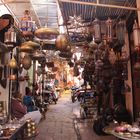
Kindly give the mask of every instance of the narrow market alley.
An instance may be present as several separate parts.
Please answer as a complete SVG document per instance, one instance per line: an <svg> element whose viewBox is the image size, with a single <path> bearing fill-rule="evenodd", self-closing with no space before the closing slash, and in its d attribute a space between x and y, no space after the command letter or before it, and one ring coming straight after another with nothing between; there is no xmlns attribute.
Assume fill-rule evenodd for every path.
<svg viewBox="0 0 140 140"><path fill-rule="evenodd" d="M85 120L80 119L80 107L79 102L72 103L71 100L71 98L69 94L65 94L59 99L56 105L54 104L50 105L48 110L46 114L46 119L41 121L38 128L39 130L39 134L40 135L36 136L35 140L102 140L100 139L109 140L116 140L116 138L112 136L99 136L95 134L92 128L92 120L85 119Z"/></svg>

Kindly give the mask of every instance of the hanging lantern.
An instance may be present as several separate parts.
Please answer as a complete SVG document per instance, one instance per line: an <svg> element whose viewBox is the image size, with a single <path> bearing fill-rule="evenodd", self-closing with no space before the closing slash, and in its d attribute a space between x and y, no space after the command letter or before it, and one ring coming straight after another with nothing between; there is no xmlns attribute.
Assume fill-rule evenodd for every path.
<svg viewBox="0 0 140 140"><path fill-rule="evenodd" d="M111 19L109 17L108 20L106 22L106 38L108 43L111 43L113 40L113 32L112 23L113 23Z"/></svg>
<svg viewBox="0 0 140 140"><path fill-rule="evenodd" d="M94 31L94 42L98 44L101 42L101 28L100 21L96 18L93 23Z"/></svg>
<svg viewBox="0 0 140 140"><path fill-rule="evenodd" d="M119 45L119 46L123 46L125 42L125 34L126 30L125 21L124 20L120 20L117 25L117 31L116 32Z"/></svg>
<svg viewBox="0 0 140 140"><path fill-rule="evenodd" d="M17 62L13 56L9 63L9 66L12 70L13 69L17 68Z"/></svg>
<svg viewBox="0 0 140 140"><path fill-rule="evenodd" d="M32 36L33 35L32 31L33 32L35 28L35 24L33 20L32 22L32 19L30 15L30 11L29 10L25 10L24 15L21 19L21 29L24 36Z"/></svg>
<svg viewBox="0 0 140 140"><path fill-rule="evenodd" d="M37 50L37 51L34 52L32 58L34 60L41 60L45 58L45 55L41 52Z"/></svg>
<svg viewBox="0 0 140 140"><path fill-rule="evenodd" d="M33 27L32 19L30 15L30 14L29 10L25 10L24 13L24 15L21 19L21 30L24 31L32 31L32 25Z"/></svg>
<svg viewBox="0 0 140 140"><path fill-rule="evenodd" d="M31 67L31 58L27 55L25 55L22 61L23 68L27 70Z"/></svg>
<svg viewBox="0 0 140 140"><path fill-rule="evenodd" d="M40 44L32 41L28 41L21 44L24 46L24 45L31 46L33 50L38 49L40 48Z"/></svg>
<svg viewBox="0 0 140 140"><path fill-rule="evenodd" d="M140 70L140 38L139 40L140 34L140 29L138 24L136 20L134 21L133 30L133 36L134 42L135 50L137 53L137 59L135 64L134 67L135 70Z"/></svg>
<svg viewBox="0 0 140 140"><path fill-rule="evenodd" d="M56 48L61 51L63 51L67 50L68 43L68 39L66 35L62 34L60 35L56 38Z"/></svg>
<svg viewBox="0 0 140 140"><path fill-rule="evenodd" d="M133 36L135 49L137 51L139 51L140 41L139 37L140 39L140 29L136 20L134 21L133 30Z"/></svg>
<svg viewBox="0 0 140 140"><path fill-rule="evenodd" d="M35 36L40 39L56 39L56 38L59 33L56 29L50 28L39 28L41 29L37 29L35 32Z"/></svg>
<svg viewBox="0 0 140 140"><path fill-rule="evenodd" d="M8 45L8 49L10 49L10 50L14 48L14 44L16 43L16 33L12 25L8 30L9 31L5 32L4 37L4 43Z"/></svg>
<svg viewBox="0 0 140 140"><path fill-rule="evenodd" d="M32 46L28 45L21 45L19 49L21 53L22 52L26 52L29 53L33 52L33 50Z"/></svg>

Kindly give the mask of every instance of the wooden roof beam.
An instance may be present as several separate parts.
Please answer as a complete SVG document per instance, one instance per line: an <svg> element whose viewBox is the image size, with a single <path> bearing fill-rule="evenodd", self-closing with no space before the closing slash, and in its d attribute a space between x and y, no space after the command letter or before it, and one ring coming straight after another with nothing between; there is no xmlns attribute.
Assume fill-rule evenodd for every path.
<svg viewBox="0 0 140 140"><path fill-rule="evenodd" d="M127 10L131 10L140 11L140 8L133 7L123 6L118 5L104 4L99 3L99 0L97 0L97 2L96 3L92 2L87 2L75 0L58 0L61 2L70 3L77 4L86 5L93 6L102 7L111 8L115 8Z"/></svg>

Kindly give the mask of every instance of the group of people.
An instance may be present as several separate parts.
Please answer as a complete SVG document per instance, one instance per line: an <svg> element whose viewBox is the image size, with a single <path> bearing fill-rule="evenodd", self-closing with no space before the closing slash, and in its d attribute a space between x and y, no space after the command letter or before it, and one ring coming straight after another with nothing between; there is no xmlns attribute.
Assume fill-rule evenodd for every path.
<svg viewBox="0 0 140 140"><path fill-rule="evenodd" d="M37 124L40 122L41 118L41 114L39 110L36 106L33 98L32 93L29 87L26 87L25 90L25 94L22 98L22 94L21 94L18 92L16 92L12 94L11 105L11 114L12 118L15 118L21 120L19 119L23 119L25 120L30 118L31 119Z"/></svg>

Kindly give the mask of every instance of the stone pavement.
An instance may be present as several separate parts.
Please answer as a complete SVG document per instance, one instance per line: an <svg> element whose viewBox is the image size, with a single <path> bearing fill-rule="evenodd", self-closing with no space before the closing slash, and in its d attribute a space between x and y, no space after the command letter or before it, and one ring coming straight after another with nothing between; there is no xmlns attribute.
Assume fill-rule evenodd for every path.
<svg viewBox="0 0 140 140"><path fill-rule="evenodd" d="M53 104L49 106L49 109L46 114L46 119L41 121L38 127L39 131L39 135L37 136L36 136L35 140L102 140L100 139L109 140L116 140L116 138L112 136L99 136L94 133L92 128L92 124L91 120L80 121L80 119L75 119L78 118L79 118L79 102L73 103L71 101L70 95L66 94L67 95L62 95L57 104Z"/></svg>

